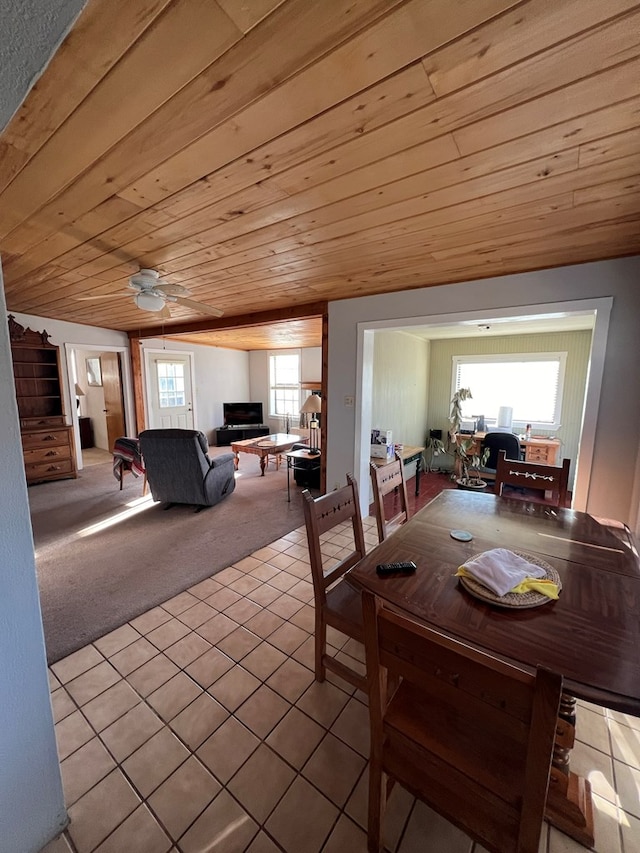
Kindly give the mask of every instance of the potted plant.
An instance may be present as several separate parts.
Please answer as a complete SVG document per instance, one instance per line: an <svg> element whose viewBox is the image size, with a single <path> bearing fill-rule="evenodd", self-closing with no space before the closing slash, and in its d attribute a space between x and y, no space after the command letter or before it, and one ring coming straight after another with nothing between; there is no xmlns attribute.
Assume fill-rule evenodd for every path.
<svg viewBox="0 0 640 853"><path fill-rule="evenodd" d="M440 438L435 438L430 434L426 437L425 444L425 450L429 453L428 460L428 464L425 464L425 471L431 472L434 470L432 466L434 458L446 452L446 448L444 443Z"/></svg>
<svg viewBox="0 0 640 853"><path fill-rule="evenodd" d="M472 438L462 440L456 444L456 455L460 463L460 475L456 480L459 488L480 490L485 488L487 484L480 476L479 468L486 464L489 454L489 450L487 447L481 455L474 452L476 445L476 441Z"/></svg>
<svg viewBox="0 0 640 853"><path fill-rule="evenodd" d="M452 453L457 461L452 477L457 483L460 488L474 489L479 490L485 488L488 483L480 478L479 468L486 464L490 452L486 448L481 455L476 452L477 442L472 436L467 439L459 438L459 429L462 418L462 403L468 399L472 399L472 394L470 388L461 388L454 395L451 401L451 407L449 419L451 425L448 433L449 441L449 448L448 452Z"/></svg>

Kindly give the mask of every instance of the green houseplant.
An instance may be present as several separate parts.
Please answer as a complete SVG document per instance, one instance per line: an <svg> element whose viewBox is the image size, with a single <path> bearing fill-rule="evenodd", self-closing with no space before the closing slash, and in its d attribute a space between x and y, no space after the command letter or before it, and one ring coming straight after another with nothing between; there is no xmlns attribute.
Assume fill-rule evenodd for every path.
<svg viewBox="0 0 640 853"><path fill-rule="evenodd" d="M451 408L449 417L450 427L448 434L448 450L456 460L453 477L461 488L482 489L486 487L487 483L481 479L479 470L487 461L490 452L486 448L481 455L474 452L477 444L473 437L466 439L458 438L459 430L462 418L462 402L472 398L471 388L460 388L454 395L451 401Z"/></svg>

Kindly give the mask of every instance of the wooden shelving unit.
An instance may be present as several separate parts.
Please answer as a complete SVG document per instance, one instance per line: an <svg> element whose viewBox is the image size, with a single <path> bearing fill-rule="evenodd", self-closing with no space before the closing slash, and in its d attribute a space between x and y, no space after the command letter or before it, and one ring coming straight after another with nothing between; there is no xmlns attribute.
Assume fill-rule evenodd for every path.
<svg viewBox="0 0 640 853"><path fill-rule="evenodd" d="M12 314L8 319L16 394L22 439L26 478L29 484L64 478L75 478L77 474L72 427L66 423L61 380L59 348L49 342L47 331L36 332L17 323Z"/></svg>

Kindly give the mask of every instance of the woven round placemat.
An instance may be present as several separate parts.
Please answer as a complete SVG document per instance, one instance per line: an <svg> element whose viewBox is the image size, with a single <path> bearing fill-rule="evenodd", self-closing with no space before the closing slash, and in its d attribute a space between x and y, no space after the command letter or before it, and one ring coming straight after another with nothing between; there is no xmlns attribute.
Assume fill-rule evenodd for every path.
<svg viewBox="0 0 640 853"><path fill-rule="evenodd" d="M531 591L524 593L508 593L502 596L496 594L479 581L472 577L464 577L460 576L459 580L462 586L473 596L487 603L506 608L530 608L539 606L554 600L537 591ZM560 593L562 586L558 572L551 566L537 556L515 550L514 553L531 563L544 569L546 573L544 579L548 579L557 584ZM481 554L476 554L470 560L476 559Z"/></svg>

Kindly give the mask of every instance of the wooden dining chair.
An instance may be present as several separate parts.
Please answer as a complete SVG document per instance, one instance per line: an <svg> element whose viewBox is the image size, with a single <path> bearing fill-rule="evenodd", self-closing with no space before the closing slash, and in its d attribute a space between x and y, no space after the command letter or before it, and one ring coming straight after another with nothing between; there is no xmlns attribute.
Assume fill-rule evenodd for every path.
<svg viewBox="0 0 640 853"><path fill-rule="evenodd" d="M314 499L307 489L303 490L302 497L314 593L315 615L315 677L318 682L325 681L327 668L361 690L366 692L366 677L327 653L327 625L360 642L364 642L360 593L341 579L366 553L357 483L351 474L347 474L347 485ZM350 522L355 548L325 572L321 550L321 536L330 530L346 522Z"/></svg>
<svg viewBox="0 0 640 853"><path fill-rule="evenodd" d="M539 666L533 675L478 651L384 607L380 598L365 590L363 601L371 740L369 775L368 845L370 853L382 851L382 831L386 799L396 781L492 853L537 853L542 828L563 677ZM389 699L386 683L393 676L400 684Z"/></svg>
<svg viewBox="0 0 640 853"><path fill-rule="evenodd" d="M533 489L543 492L551 492L551 497L544 502L557 507L565 507L567 503L567 496L570 460L564 459L561 467L528 462L511 460L506 458L505 451L499 451L495 483L495 494L504 496L503 489L504 485L526 490ZM510 492L508 496L527 500L526 495Z"/></svg>
<svg viewBox="0 0 640 853"><path fill-rule="evenodd" d="M377 524L379 543L384 540L408 520L409 515L406 486L404 474L404 464L400 454L396 452L394 460L379 467L370 461L370 473L374 503L374 507ZM394 492L392 512L387 518L384 502L384 497Z"/></svg>

